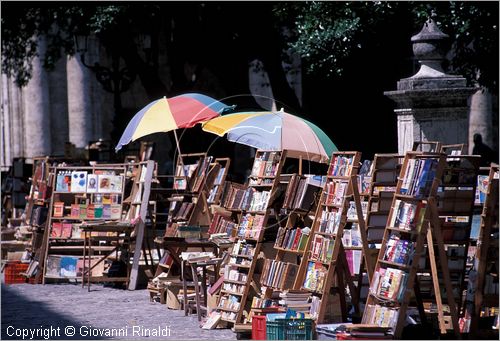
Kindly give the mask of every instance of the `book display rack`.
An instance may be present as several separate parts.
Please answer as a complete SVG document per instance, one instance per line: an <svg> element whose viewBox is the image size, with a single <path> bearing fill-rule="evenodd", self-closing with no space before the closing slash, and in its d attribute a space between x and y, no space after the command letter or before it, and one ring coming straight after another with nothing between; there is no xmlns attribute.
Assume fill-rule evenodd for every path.
<svg viewBox="0 0 500 341"><path fill-rule="evenodd" d="M151 266L153 262L149 240L148 232L146 225L148 218L148 214L151 215L151 210L149 210L149 202L151 191L151 186L153 175L156 171L156 162L149 160L133 164L134 169L132 173L134 175L130 195L123 203L129 205L127 212L124 218L125 221L134 223L135 227L132 233L132 241L134 249L131 268L130 277L128 285L128 290L135 290L137 283L139 274L140 258L144 259L146 265L149 265L148 260L149 255Z"/></svg>
<svg viewBox="0 0 500 341"><path fill-rule="evenodd" d="M485 176L480 175L478 183L481 183L485 190L482 197L478 197L478 202L483 204L480 219L479 233L474 263L475 277L469 276L469 286L473 288L470 296L467 296L465 317L470 320L470 326L465 326L464 332L468 331L473 338L485 338L492 334L493 338L498 338L499 316L498 304L499 300L499 253L498 240L499 218L499 170L498 165L492 165L489 169L489 174ZM481 320L486 322L481 323Z"/></svg>
<svg viewBox="0 0 500 341"><path fill-rule="evenodd" d="M437 245L446 293L455 333L459 336L457 308L453 299L446 255L442 239L436 201L437 192L446 164L445 154L408 152L405 156L389 216L377 262L370 286L370 291L363 317L362 323L378 325L384 327L390 327L395 338L400 338L406 319L406 315L411 294L415 291L414 286L420 258L423 252L426 238L434 283L439 319L443 320L443 307L441 301L441 294L437 280L437 269L434 251L434 239Z"/></svg>
<svg viewBox="0 0 500 341"><path fill-rule="evenodd" d="M477 175L479 167L479 156L456 155L447 157L440 185L438 186L436 202L440 223L440 228L446 255L445 259L448 265L454 300L459 309L462 305L464 292L466 288L466 272L467 258L473 213L477 179ZM436 299L432 294L431 284L442 282L442 276L436 276L430 270L430 258L426 261L421 262L419 271L417 275L420 287L420 296L424 302L428 300L432 302ZM444 303L448 303L442 286L438 287L434 284L434 291L439 288ZM441 332L444 333L446 328L446 319L439 321ZM437 263L438 270L436 275L443 273L439 263ZM438 247L435 239L434 246Z"/></svg>
<svg viewBox="0 0 500 341"><path fill-rule="evenodd" d="M296 286L297 272L302 258L306 250L317 205L322 188L323 177L312 175L304 175L298 174L282 175L280 182L286 185L282 207L280 211L279 227L275 238L273 247L276 252L274 259L270 258L265 259L262 273L260 278L261 290L259 297L255 297L252 303L252 309L247 321L252 321L254 312L269 307L279 297L297 296L297 291L293 290ZM294 309L308 310L307 298L309 293L302 293L301 298L306 303L299 306L297 300L289 301L281 298L278 303L289 307L293 305ZM300 173L302 160L300 160L299 171Z"/></svg>
<svg viewBox="0 0 500 341"><path fill-rule="evenodd" d="M225 205L228 210L239 211L239 221L236 241L230 253L230 258L225 267L222 291L215 310L215 314L221 314L221 321L234 325L242 322L250 307L250 290L255 290L256 284L254 277L254 273L264 234L271 212L271 204L278 186L282 167L286 158L286 151L281 152L275 151L267 151L257 150L249 180L248 188L244 189L239 186L231 186L230 193L226 196Z"/></svg>
<svg viewBox="0 0 500 341"><path fill-rule="evenodd" d="M373 164L372 180L370 184L368 206L366 222L367 234L368 243L380 248L389 213L397 183L398 178L404 156L396 154L375 154Z"/></svg>
<svg viewBox="0 0 500 341"><path fill-rule="evenodd" d="M218 205L220 204L225 181L229 170L230 162L230 158L216 158L210 170L209 174L209 178L212 180L207 182L213 184L208 193L207 201L209 205Z"/></svg>
<svg viewBox="0 0 500 341"><path fill-rule="evenodd" d="M312 293L311 315L316 319L317 323L333 319L332 313L327 313L327 307L331 306L329 302L331 289L334 285L334 275L336 275L338 291L341 297L342 314L344 319L347 313L346 300L344 296L345 287L344 282L345 277L357 312L359 309L356 295L357 289L353 283L342 242L343 231L347 223L347 213L350 201L353 197L358 217L359 229L363 245L367 248L364 222L357 184L358 182L356 175L359 167L360 157L360 152L339 152L332 155L321 197L316 213L310 238L306 247L307 251L302 260L298 272L296 289L300 289Z"/></svg>
<svg viewBox="0 0 500 341"><path fill-rule="evenodd" d="M43 272L43 284L48 279L76 279L81 278L84 268L82 256L84 246L81 225L86 222L118 221L122 219L123 200L126 169L125 165L102 166L63 167L57 166L53 168L54 185L49 206L49 217L44 236L45 252ZM96 253L113 250L114 246L100 245L94 248ZM101 268L101 273L105 270Z"/></svg>
<svg viewBox="0 0 500 341"><path fill-rule="evenodd" d="M53 179L49 170L50 166L49 158L33 158L33 173L31 179L31 184L29 193L27 198L24 223L29 226L31 236L29 244L26 249L30 256L31 261L27 271L23 274L28 278L35 276L35 283L39 283L42 278L42 272L38 270L43 268L44 258L43 238L46 227L52 187L52 183Z"/></svg>
<svg viewBox="0 0 500 341"><path fill-rule="evenodd" d="M209 189L213 185L207 182L207 176L209 172L212 158L205 153L195 153L193 154L182 154L177 158L176 170L174 178L173 189L177 191L170 196L169 214L165 236L175 237L178 233L178 227L183 226L210 226L212 219L207 200Z"/></svg>

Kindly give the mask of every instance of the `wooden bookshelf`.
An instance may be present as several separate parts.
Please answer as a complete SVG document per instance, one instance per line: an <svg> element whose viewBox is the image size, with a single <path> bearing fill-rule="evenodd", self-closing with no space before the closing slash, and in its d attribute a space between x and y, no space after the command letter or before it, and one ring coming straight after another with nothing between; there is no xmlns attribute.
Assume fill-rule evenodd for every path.
<svg viewBox="0 0 500 341"><path fill-rule="evenodd" d="M221 200L224 184L226 180L230 165L230 158L216 158L214 162L211 166L208 176L210 180L206 182L212 185L208 193L207 200L208 205L219 205Z"/></svg>
<svg viewBox="0 0 500 341"><path fill-rule="evenodd" d="M43 239L44 233L48 219L48 212L52 188L51 185L52 178L49 170L50 166L50 161L49 157L33 158L33 172L30 181L30 190L26 199L26 205L24 219L23 223L29 226L29 231L31 235L29 243L26 249L30 256L31 261L29 266L30 272L23 274L28 278L36 274L35 283L39 283L42 277L39 269L43 268L44 254Z"/></svg>
<svg viewBox="0 0 500 341"><path fill-rule="evenodd" d="M300 262L305 252L314 219L314 216L325 177L312 175L304 175L297 173L293 174L282 175L280 182L286 188L282 206L280 210L280 217L278 223L278 228L273 247L276 252L274 258L265 259L260 281L261 291L258 300L254 302L248 319L249 323L254 313L276 301L273 297L273 293L283 293L294 289L296 285L296 277ZM301 171L301 159L298 170Z"/></svg>
<svg viewBox="0 0 500 341"><path fill-rule="evenodd" d="M438 188L436 200L440 223L440 228L444 246L446 250L446 258L452 279L451 283L455 302L458 307L462 307L463 294L467 287L466 276L467 257L469 246L469 240L473 215L474 204L480 156L448 155L440 184ZM435 301L431 290L421 285L420 290L423 300ZM428 258L419 271L428 273L430 262ZM444 286L440 287L443 302L447 303L444 293ZM425 283L424 277L429 275L418 275L419 283ZM438 263L438 274L443 272ZM438 278L432 278L432 282L442 279ZM429 257L429 251L426 256Z"/></svg>
<svg viewBox="0 0 500 341"><path fill-rule="evenodd" d="M336 282L336 286L340 297L342 319L346 319L347 311L346 299L344 295L345 285L349 286L352 298L352 302L357 312L359 312L357 289L352 282L352 275L349 270L345 250L342 243L343 231L347 223L347 213L351 199L355 202L360 233L364 245L367 246L364 222L359 194L357 174L361 156L359 152L340 152L333 153L327 173L327 179L323 186L321 198L317 208L310 237L306 247L307 251L301 261L295 285L296 289L310 291L313 295L312 310L313 316L319 324L334 318L327 311L329 304L331 288L334 287L334 278ZM361 251L359 265L365 253L360 250L351 250L355 252Z"/></svg>
<svg viewBox="0 0 500 341"><path fill-rule="evenodd" d="M133 255L139 255L134 257L131 265L128 286L129 290L136 290L139 275L139 269L141 258L145 263L145 265L150 267L153 271L153 259L149 241L153 232L147 228L148 219L151 219L151 210L149 210L151 189L153 175L156 171L157 165L155 161L150 160L132 164L132 187L130 195L124 202L126 209L125 221L135 222L133 245L134 248Z"/></svg>
<svg viewBox="0 0 500 341"><path fill-rule="evenodd" d="M444 284L449 302L450 311L455 334L459 337L457 308L451 294L450 276L441 234L436 201L437 192L446 164L446 154L409 152L405 156L391 207L387 224L377 262L370 286L370 291L363 316L362 323L375 324L385 327L391 327L394 338L400 338L406 319L406 314L411 294L418 290L415 286L415 281L421 255L427 240L434 286L437 290L436 299L440 324L444 324L444 316L437 276L437 269L434 251L434 239L437 246Z"/></svg>
<svg viewBox="0 0 500 341"><path fill-rule="evenodd" d="M195 153L193 154L182 154L178 156L175 171L173 187L174 193L169 197L170 204L165 236L177 237L177 231L179 226L201 226L208 227L212 219L207 200L207 196L212 184L207 183L207 177L209 173L212 157L204 153Z"/></svg>
<svg viewBox="0 0 500 341"><path fill-rule="evenodd" d="M125 184L126 166L122 165L76 166L71 167L56 166L51 169L53 176L53 189L50 201L48 222L44 235L44 251L43 284L47 283L45 278L58 279L75 279L82 277L76 273L85 271L82 258L84 246L81 228L81 224L89 221L93 222L100 221L118 221L122 219ZM66 267L60 268L63 261L68 263Z"/></svg>
<svg viewBox="0 0 500 341"><path fill-rule="evenodd" d="M480 329L481 324L479 320L487 318L491 315L488 311L492 308L496 308L496 313L491 314L498 319L499 296L498 291L498 268L499 264L498 259L499 252L498 239L495 235L498 236L499 222L499 170L498 165L492 164L487 175L487 186L484 182L484 177L479 178L481 183L485 188L484 198L478 196L478 204L482 206L479 234L475 256L474 265L476 276L469 286L473 288L473 292L466 303L466 318L470 320L470 327L468 331L473 338L477 338L484 337L485 333L495 334L498 339L498 322L496 330L490 329ZM491 276L490 281L486 278Z"/></svg>
<svg viewBox="0 0 500 341"><path fill-rule="evenodd" d="M236 242L230 252L229 261L225 266L223 286L215 311L221 314L221 320L234 325L241 323L251 308L250 291L255 289L257 283L254 278L257 260L271 213L273 201L278 187L282 167L286 158L286 151L269 151L257 150L249 181L248 187L233 184L226 194L223 205L239 214L239 223ZM262 182L267 183L269 187L262 188Z"/></svg>
<svg viewBox="0 0 500 341"><path fill-rule="evenodd" d="M375 154L373 164L372 180L370 184L368 206L366 222L368 243L373 244L381 244L389 213L402 163L404 156L397 154Z"/></svg>

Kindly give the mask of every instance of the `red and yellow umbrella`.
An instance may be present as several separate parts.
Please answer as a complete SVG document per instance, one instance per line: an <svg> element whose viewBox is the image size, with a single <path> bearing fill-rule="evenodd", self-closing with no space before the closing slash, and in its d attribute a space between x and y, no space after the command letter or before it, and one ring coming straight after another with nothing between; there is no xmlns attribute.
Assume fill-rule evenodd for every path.
<svg viewBox="0 0 500 341"><path fill-rule="evenodd" d="M208 96L196 93L188 93L170 98L164 97L152 102L139 111L130 121L122 135L115 149L116 151L120 150L123 146L144 136L159 132L166 132L182 128L190 128L200 122L203 122L219 116L223 111L232 108L223 103Z"/></svg>

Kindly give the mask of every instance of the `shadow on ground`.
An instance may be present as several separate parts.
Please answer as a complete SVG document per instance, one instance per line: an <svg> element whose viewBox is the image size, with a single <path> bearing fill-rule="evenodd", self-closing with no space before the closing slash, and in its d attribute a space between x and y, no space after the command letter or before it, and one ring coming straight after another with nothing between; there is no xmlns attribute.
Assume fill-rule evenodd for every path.
<svg viewBox="0 0 500 341"><path fill-rule="evenodd" d="M82 335L80 331L85 332L89 330L85 325L81 331L82 324L58 313L46 303L39 301L28 300L15 290L2 283L1 286L1 340L16 339L23 339L23 331L24 333L24 339L45 340L90 339L94 340L105 339L109 338L96 335L86 336ZM74 301L68 301L67 305L75 305L79 303ZM75 335L70 335L74 329Z"/></svg>

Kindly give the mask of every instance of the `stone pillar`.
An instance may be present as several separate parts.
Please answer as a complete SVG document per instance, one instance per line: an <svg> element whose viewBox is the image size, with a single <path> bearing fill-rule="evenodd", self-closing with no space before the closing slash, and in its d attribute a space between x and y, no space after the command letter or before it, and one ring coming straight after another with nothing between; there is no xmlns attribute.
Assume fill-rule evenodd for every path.
<svg viewBox="0 0 500 341"><path fill-rule="evenodd" d="M11 115L9 105L9 93L8 78L6 74L2 74L2 81L1 102L1 133L2 139L1 144L2 148L1 153L1 164L2 170L12 165L12 146L10 133L11 129Z"/></svg>
<svg viewBox="0 0 500 341"><path fill-rule="evenodd" d="M449 37L441 32L433 20L429 19L425 24L421 32L411 38L414 53L421 66L419 71L411 77L399 80L397 84L397 90L384 92L384 94L396 102L397 106L394 111L397 115L398 133L398 152L402 154L411 149L414 142L440 141L444 144L468 144L469 137L468 98L476 90L466 86L466 80L462 76L448 75L443 71L442 66L446 50L442 42Z"/></svg>
<svg viewBox="0 0 500 341"><path fill-rule="evenodd" d="M24 93L23 97L24 103L24 116L25 156L29 158L34 157L51 155L51 136L49 95L48 78L47 72L43 67L43 58L46 48L46 42L44 38L38 39L38 52L39 56L35 57L32 62L32 76L28 84L24 89Z"/></svg>
<svg viewBox="0 0 500 341"><path fill-rule="evenodd" d="M68 122L68 98L67 83L66 58L60 58L57 62L54 69L49 74L50 109L51 125L52 135L51 133L52 155L56 156L60 156L64 155L64 151L65 143L69 141Z"/></svg>
<svg viewBox="0 0 500 341"><path fill-rule="evenodd" d="M82 148L87 146L92 137L92 121L90 81L89 77L93 77L90 70L83 65L77 54L68 58L67 63L68 106L69 140L78 148Z"/></svg>
<svg viewBox="0 0 500 341"><path fill-rule="evenodd" d="M24 139L24 124L23 101L22 90L12 79L8 79L8 89L9 91L8 96L9 112L11 124L11 131L10 133L11 139L12 157L21 157L25 156Z"/></svg>
<svg viewBox="0 0 500 341"><path fill-rule="evenodd" d="M494 139L492 110L493 112L492 103L492 95L488 90L483 88L478 90L471 96L469 126L470 129L468 138L469 140L469 151L471 154L474 145L473 140L473 136L477 133L481 134L483 143L492 148L495 148Z"/></svg>

